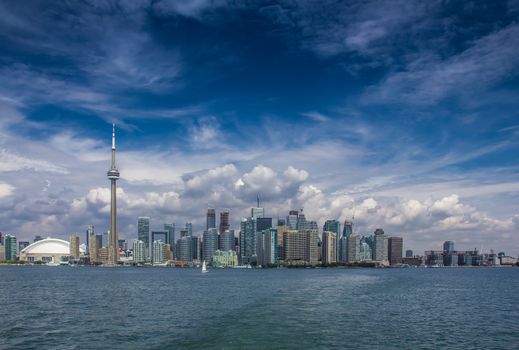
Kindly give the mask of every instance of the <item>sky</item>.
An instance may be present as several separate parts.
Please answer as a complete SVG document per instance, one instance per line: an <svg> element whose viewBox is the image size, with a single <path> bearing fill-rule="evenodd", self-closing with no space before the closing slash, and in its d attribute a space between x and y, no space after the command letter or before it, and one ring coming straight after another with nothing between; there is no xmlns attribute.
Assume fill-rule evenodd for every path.
<svg viewBox="0 0 519 350"><path fill-rule="evenodd" d="M405 250L441 249L442 241L455 240L457 249L493 250L519 255L519 111L519 1L205 1L85 1L58 1L0 2L0 230L27 241L38 235L65 238L74 231L84 235L87 225L94 225L98 233L109 229L110 184L105 174L110 166L111 124L116 123L117 143L119 237L137 238L137 216L151 216L151 229L161 229L165 222L174 222L178 228L191 221L196 235L204 230L206 208L230 209L232 228L239 230L239 219L249 215L258 195L268 217L285 217L290 209L303 209L308 220L316 220L321 228L326 219L354 219L354 231L365 236L380 226L389 236L403 236Z"/></svg>

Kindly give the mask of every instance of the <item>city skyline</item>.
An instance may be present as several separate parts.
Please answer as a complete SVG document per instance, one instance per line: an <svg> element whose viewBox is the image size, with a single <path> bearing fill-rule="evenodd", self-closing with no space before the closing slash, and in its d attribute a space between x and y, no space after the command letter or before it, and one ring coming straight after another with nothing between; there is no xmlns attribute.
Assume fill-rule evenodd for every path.
<svg viewBox="0 0 519 350"><path fill-rule="evenodd" d="M481 2L463 6L401 2L401 6L366 2L334 7L336 14L319 7L318 3L228 6L202 1L191 4L158 2L77 4L78 10L65 4L0 4L0 45L5 49L1 57L0 100L0 198L2 231L30 241L36 234L65 239L74 231L82 238L88 225L94 225L99 233L109 229L111 191L106 182L106 167L110 159L107 134L111 123L118 124L118 166L122 174L118 191L119 237L137 238L137 217L150 216L152 225L193 223L193 232L199 236L207 223L205 212L209 206L216 209L215 218L228 208L230 229L238 230L259 195L267 217L285 217L289 211L303 208L307 219L317 221L320 232L326 220L344 221L355 216L355 233L370 234L379 226L391 235L404 237L405 246L423 252L451 240L464 249L504 250L515 257L519 252L517 137L517 86L519 25L513 21L519 9L504 3ZM310 12L323 11L322 18L310 22ZM349 24L339 25L335 16L347 16ZM385 11L384 20L372 18L372 11L378 16ZM41 11L43 5L53 9Z"/></svg>

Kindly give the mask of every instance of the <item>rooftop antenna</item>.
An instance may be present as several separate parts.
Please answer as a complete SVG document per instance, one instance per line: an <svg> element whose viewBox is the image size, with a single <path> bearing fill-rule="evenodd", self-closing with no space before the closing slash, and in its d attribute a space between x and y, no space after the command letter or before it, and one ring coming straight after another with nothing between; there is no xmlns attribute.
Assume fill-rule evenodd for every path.
<svg viewBox="0 0 519 350"><path fill-rule="evenodd" d="M259 194L257 196L257 208L261 207L260 206L260 203Z"/></svg>

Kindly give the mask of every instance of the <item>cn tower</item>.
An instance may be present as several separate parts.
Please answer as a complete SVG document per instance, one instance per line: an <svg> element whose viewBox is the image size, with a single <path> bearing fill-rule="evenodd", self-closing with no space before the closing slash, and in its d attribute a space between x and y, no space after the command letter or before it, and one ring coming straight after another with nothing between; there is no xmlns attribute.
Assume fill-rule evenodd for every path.
<svg viewBox="0 0 519 350"><path fill-rule="evenodd" d="M111 167L107 173L107 177L111 182L111 199L110 222L110 231L109 254L109 263L115 265L118 263L119 253L118 241L117 224L117 215L116 192L116 182L119 178L120 174L116 167L115 158L116 151L115 142L115 124L113 124L112 139L112 158Z"/></svg>

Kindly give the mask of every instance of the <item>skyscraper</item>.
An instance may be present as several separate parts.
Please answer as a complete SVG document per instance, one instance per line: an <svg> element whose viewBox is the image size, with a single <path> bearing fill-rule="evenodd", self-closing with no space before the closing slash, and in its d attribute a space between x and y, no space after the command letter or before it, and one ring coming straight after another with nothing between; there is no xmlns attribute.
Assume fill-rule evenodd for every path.
<svg viewBox="0 0 519 350"><path fill-rule="evenodd" d="M388 258L391 265L399 264L402 263L403 247L403 238L401 237L390 237L388 240Z"/></svg>
<svg viewBox="0 0 519 350"><path fill-rule="evenodd" d="M297 229L300 230L305 230L306 228L306 218L303 212L303 211L302 207L298 215L297 222Z"/></svg>
<svg viewBox="0 0 519 350"><path fill-rule="evenodd" d="M324 231L322 235L322 263L325 264L337 263L336 256L337 251L336 246L337 238L336 240L337 233L330 231ZM328 226L325 224L325 229Z"/></svg>
<svg viewBox="0 0 519 350"><path fill-rule="evenodd" d="M69 237L69 241L70 257L74 260L79 260L80 254L79 246L80 244L79 236L75 234L71 234Z"/></svg>
<svg viewBox="0 0 519 350"><path fill-rule="evenodd" d="M206 230L208 230L211 228L216 228L216 218L215 209L211 208L208 208L206 218Z"/></svg>
<svg viewBox="0 0 519 350"><path fill-rule="evenodd" d="M184 236L177 240L176 244L176 248L177 260L185 262L191 262L193 259L193 250L194 252L193 245L193 241L192 237L188 236Z"/></svg>
<svg viewBox="0 0 519 350"><path fill-rule="evenodd" d="M146 248L145 243L141 240L134 240L133 245L133 255L134 263L137 264L141 264L145 263L146 259Z"/></svg>
<svg viewBox="0 0 519 350"><path fill-rule="evenodd" d="M192 223L188 222L189 223L186 223L185 227L187 231L188 236L193 237Z"/></svg>
<svg viewBox="0 0 519 350"><path fill-rule="evenodd" d="M300 263L315 265L318 263L318 230L289 230L284 233L283 239L284 253L286 262L291 263L302 264Z"/></svg>
<svg viewBox="0 0 519 350"><path fill-rule="evenodd" d="M159 241L159 240L166 244L170 242L168 240L169 232L165 230L158 230L156 231L152 231L151 235L152 239L152 242Z"/></svg>
<svg viewBox="0 0 519 350"><path fill-rule="evenodd" d="M138 240L142 241L145 244L147 252L149 250L150 222L150 218L148 217L139 217L138 220Z"/></svg>
<svg viewBox="0 0 519 350"><path fill-rule="evenodd" d="M13 235L8 234L4 236L4 256L5 260L9 260L12 261L16 260L17 252L17 238Z"/></svg>
<svg viewBox="0 0 519 350"><path fill-rule="evenodd" d="M167 243L170 244L171 250L172 251L174 251L175 237L175 224L173 223L169 223L171 224L164 224L164 230L168 232L168 236Z"/></svg>
<svg viewBox="0 0 519 350"><path fill-rule="evenodd" d="M164 252L165 248L165 243L160 240L155 240L154 242L153 240L152 256L152 260L153 264L160 264L164 262L165 260L165 256Z"/></svg>
<svg viewBox="0 0 519 350"><path fill-rule="evenodd" d="M278 264L277 245L277 230L272 228L269 229L266 229L260 232L258 231L256 235L256 241L257 263L258 265L265 266L271 264Z"/></svg>
<svg viewBox="0 0 519 350"><path fill-rule="evenodd" d="M226 230L220 234L219 243L219 249L222 251L226 251L233 250L234 252L234 230Z"/></svg>
<svg viewBox="0 0 519 350"><path fill-rule="evenodd" d="M287 217L286 222L286 226L288 226L290 230L295 230L297 229L298 211L294 210L290 210L292 211L289 211L289 215Z"/></svg>
<svg viewBox="0 0 519 350"><path fill-rule="evenodd" d="M216 229L217 228L211 228L205 231L204 230L203 239L203 251L204 259L207 263L211 263L212 259L212 257L218 248L218 233Z"/></svg>
<svg viewBox="0 0 519 350"><path fill-rule="evenodd" d="M447 253L454 251L454 242L452 241L445 241L443 244L443 251Z"/></svg>
<svg viewBox="0 0 519 350"><path fill-rule="evenodd" d="M115 157L116 153L115 140L115 125L114 123L112 134L112 161L110 170L107 173L108 178L111 182L111 194L110 227L111 236L110 237L109 256L108 260L110 264L117 264L119 256L118 242L117 221L116 188L116 182L119 178L120 174L116 167Z"/></svg>
<svg viewBox="0 0 519 350"><path fill-rule="evenodd" d="M253 263L256 258L256 221L251 218L242 218L240 225L240 263L244 265Z"/></svg>
<svg viewBox="0 0 519 350"><path fill-rule="evenodd" d="M360 260L360 236L353 234L347 237L348 242L347 247L348 245L347 258L347 262L350 263L356 262Z"/></svg>
<svg viewBox="0 0 519 350"><path fill-rule="evenodd" d="M262 207L260 207L260 203L259 196L257 198L257 207L253 208L251 208L251 215L252 219L263 218L264 216L264 208Z"/></svg>
<svg viewBox="0 0 519 350"><path fill-rule="evenodd" d="M86 253L89 254L90 250L90 237L91 235L94 231L94 227L93 225L89 225L87 226L86 235L86 241L85 239L86 245Z"/></svg>
<svg viewBox="0 0 519 350"><path fill-rule="evenodd" d="M388 237L383 233L385 232L381 229L376 229L375 232L373 244L373 260L378 261L387 261L388 259Z"/></svg>
<svg viewBox="0 0 519 350"><path fill-rule="evenodd" d="M336 251L336 261L338 260L340 251L340 244L339 246L340 238L340 222L337 220L327 220L324 225L323 228L323 232L327 231L330 232L334 232L336 235L336 245L335 243Z"/></svg>
<svg viewBox="0 0 519 350"><path fill-rule="evenodd" d="M255 219L256 223L256 232L259 232L268 229L272 228L272 218L259 217Z"/></svg>
<svg viewBox="0 0 519 350"><path fill-rule="evenodd" d="M224 210L220 212L220 218L219 233L221 234L227 230L229 229L230 225L229 226L230 218L230 213L229 209L224 209Z"/></svg>

